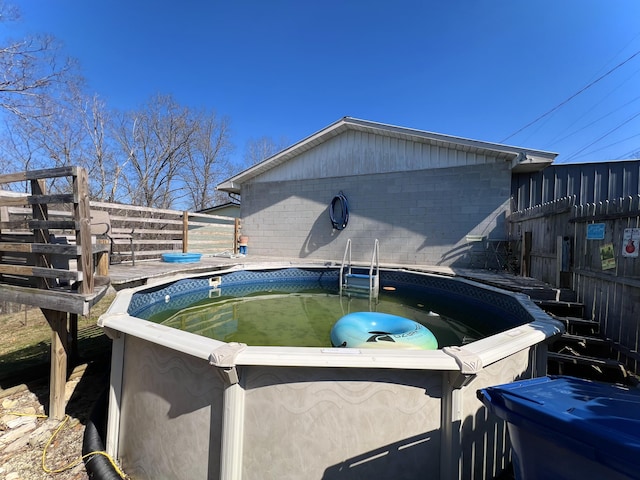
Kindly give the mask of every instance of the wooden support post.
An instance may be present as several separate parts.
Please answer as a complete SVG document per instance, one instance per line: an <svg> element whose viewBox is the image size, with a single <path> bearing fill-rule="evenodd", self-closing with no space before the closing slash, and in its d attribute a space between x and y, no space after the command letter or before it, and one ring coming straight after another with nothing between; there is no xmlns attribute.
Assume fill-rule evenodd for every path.
<svg viewBox="0 0 640 480"><path fill-rule="evenodd" d="M561 285L562 260L563 256L563 237L561 236L557 236L556 243L556 263L555 282L555 286L559 288Z"/></svg>
<svg viewBox="0 0 640 480"><path fill-rule="evenodd" d="M183 211L183 230L182 235L183 239L182 244L182 249L183 253L187 253L188 251L188 211Z"/></svg>
<svg viewBox="0 0 640 480"><path fill-rule="evenodd" d="M83 279L80 285L80 293L87 294L93 292L94 288L94 276L93 259L91 241L91 220L87 174L85 168L80 168L77 175L73 180L74 191L78 197L78 203L74 204L74 218L78 223L79 230L76 231L76 242L81 248L81 252L77 259L78 269L83 272Z"/></svg>
<svg viewBox="0 0 640 480"><path fill-rule="evenodd" d="M532 231L527 231L523 233L522 246L521 271L521 276L529 277L531 273L531 259L532 237Z"/></svg>
<svg viewBox="0 0 640 480"><path fill-rule="evenodd" d="M107 239L98 238L95 242L99 245L105 245L106 249L103 251L97 254L96 271L96 275L107 277L109 274L109 268L110 246L110 241Z"/></svg>
<svg viewBox="0 0 640 480"><path fill-rule="evenodd" d="M68 334L67 325L67 313L53 310L42 309L52 331L51 344L50 388L49 417L55 420L62 420L65 415L65 391L67 376L67 364L68 360L67 351L67 338Z"/></svg>
<svg viewBox="0 0 640 480"><path fill-rule="evenodd" d="M77 362L79 357L78 344L78 314L72 313L68 315L69 320L68 324L70 344L68 348L69 356L69 361L72 365Z"/></svg>
<svg viewBox="0 0 640 480"><path fill-rule="evenodd" d="M233 250L233 254L238 253L239 247L240 225L240 219L236 218L234 224L234 229Z"/></svg>

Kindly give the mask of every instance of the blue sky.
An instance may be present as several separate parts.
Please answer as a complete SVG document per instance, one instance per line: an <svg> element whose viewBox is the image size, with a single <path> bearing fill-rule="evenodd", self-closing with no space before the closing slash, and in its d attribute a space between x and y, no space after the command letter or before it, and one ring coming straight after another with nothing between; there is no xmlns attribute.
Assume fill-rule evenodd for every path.
<svg viewBox="0 0 640 480"><path fill-rule="evenodd" d="M63 42L67 54L78 59L91 93L98 93L112 109L135 109L156 93L171 94L182 104L213 109L231 120L236 157L242 157L247 139L266 136L292 144L345 116L491 142L504 143L561 153L557 161L601 161L640 156L640 54L615 68L640 50L640 2L636 0L494 0L388 1L182 0L15 0L22 11L22 24L11 26L7 33L50 33ZM599 78L603 77L567 103L561 104ZM532 126L512 135L541 116Z"/></svg>

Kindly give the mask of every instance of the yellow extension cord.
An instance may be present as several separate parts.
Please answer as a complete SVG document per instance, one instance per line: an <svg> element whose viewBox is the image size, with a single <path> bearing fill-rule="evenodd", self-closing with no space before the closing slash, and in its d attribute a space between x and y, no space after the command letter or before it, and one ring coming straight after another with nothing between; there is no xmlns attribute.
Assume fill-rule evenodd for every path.
<svg viewBox="0 0 640 480"><path fill-rule="evenodd" d="M110 455L104 451L96 451L90 452L82 456L78 459L63 467L55 469L51 469L46 466L46 456L48 448L68 421L70 417L67 415L54 432L43 449L42 458L42 468L45 473L50 474L54 474L61 473L74 467L89 457L96 455L101 455L107 458L115 470L122 479L126 479L128 478L116 464ZM8 414L16 416L29 416L39 418L47 418L47 415L33 414L28 414L13 412L8 412Z"/></svg>

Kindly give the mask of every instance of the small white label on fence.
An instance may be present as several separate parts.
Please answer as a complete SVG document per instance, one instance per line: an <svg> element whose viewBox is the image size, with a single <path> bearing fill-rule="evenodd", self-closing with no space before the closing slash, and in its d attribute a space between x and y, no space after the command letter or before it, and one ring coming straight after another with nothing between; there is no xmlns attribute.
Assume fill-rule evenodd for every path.
<svg viewBox="0 0 640 480"><path fill-rule="evenodd" d="M638 252L640 240L640 228L628 228L624 230L622 246L622 253L623 257L638 257Z"/></svg>

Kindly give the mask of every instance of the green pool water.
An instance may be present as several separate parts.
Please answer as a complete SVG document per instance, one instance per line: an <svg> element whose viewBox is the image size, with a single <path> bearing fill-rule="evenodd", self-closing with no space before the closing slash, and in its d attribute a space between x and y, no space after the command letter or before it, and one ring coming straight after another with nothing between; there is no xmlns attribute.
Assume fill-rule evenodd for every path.
<svg viewBox="0 0 640 480"><path fill-rule="evenodd" d="M361 311L374 311L401 316L419 322L431 330L438 340L439 347L469 343L491 333L477 331L461 321L439 314L432 305L423 299L416 301L382 293L376 302L365 298L352 298L321 290L310 290L298 293L288 293L268 292L233 298L213 298L200 301L176 313L163 312L148 319L181 330L226 342L239 342L254 346L330 347L330 330L336 321L346 314Z"/></svg>

